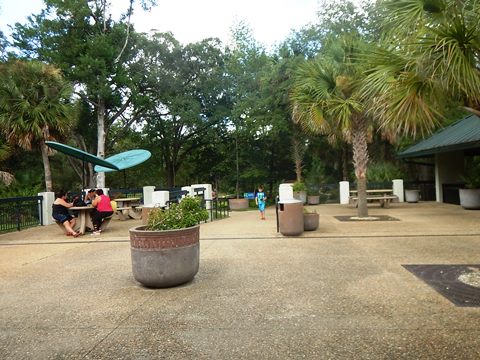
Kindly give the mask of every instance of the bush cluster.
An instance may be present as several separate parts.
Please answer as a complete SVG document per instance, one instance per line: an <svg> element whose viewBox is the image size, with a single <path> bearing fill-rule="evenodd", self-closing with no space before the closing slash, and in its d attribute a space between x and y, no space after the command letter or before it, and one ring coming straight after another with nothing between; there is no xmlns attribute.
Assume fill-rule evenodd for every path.
<svg viewBox="0 0 480 360"><path fill-rule="evenodd" d="M180 229L194 226L208 219L208 211L202 207L201 200L198 198L186 197L178 204L171 204L168 209L154 208L150 213L146 230L167 230Z"/></svg>

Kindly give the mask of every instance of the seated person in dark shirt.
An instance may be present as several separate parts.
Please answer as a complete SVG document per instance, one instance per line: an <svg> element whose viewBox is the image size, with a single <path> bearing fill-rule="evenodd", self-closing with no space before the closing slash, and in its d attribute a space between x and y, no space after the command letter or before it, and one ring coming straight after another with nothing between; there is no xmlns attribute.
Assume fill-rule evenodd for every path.
<svg viewBox="0 0 480 360"><path fill-rule="evenodd" d="M90 189L87 193L85 197L84 201L86 205L91 205L93 201L95 198L96 194L96 190L94 189Z"/></svg>
<svg viewBox="0 0 480 360"><path fill-rule="evenodd" d="M75 226L75 218L71 216L68 210L70 208L73 206L73 203L68 203L66 200L67 196L66 192L62 190L56 193L56 198L52 206L52 216L56 221L62 223L66 230L66 234L72 236L76 237L81 234L77 232L72 228Z"/></svg>

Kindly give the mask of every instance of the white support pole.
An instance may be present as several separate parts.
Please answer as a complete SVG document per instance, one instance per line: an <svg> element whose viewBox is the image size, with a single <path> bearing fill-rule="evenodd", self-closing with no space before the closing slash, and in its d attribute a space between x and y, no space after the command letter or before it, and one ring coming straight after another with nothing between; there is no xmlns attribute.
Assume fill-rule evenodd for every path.
<svg viewBox="0 0 480 360"><path fill-rule="evenodd" d="M180 190L188 191L187 197L188 196L189 196L193 197L194 195L193 188L190 186L184 186L180 188L182 189Z"/></svg>
<svg viewBox="0 0 480 360"><path fill-rule="evenodd" d="M279 201L291 200L295 199L293 197L293 184L291 183L283 183L279 185Z"/></svg>
<svg viewBox="0 0 480 360"><path fill-rule="evenodd" d="M349 188L349 182L347 181L342 181L340 182L339 183L340 203L341 204L349 204L350 191Z"/></svg>
<svg viewBox="0 0 480 360"><path fill-rule="evenodd" d="M206 203L206 209L208 210L211 208L212 204L211 202L212 198L212 184L192 184L191 187L193 190L197 188L205 188L204 193L204 199L207 200Z"/></svg>
<svg viewBox="0 0 480 360"><path fill-rule="evenodd" d="M152 202L151 204L147 204L145 205L150 205L154 207L165 207L170 198L169 193L169 191L154 191L152 195Z"/></svg>
<svg viewBox="0 0 480 360"><path fill-rule="evenodd" d="M155 186L144 186L143 189L143 203L144 205L148 205L153 204L153 193L155 190Z"/></svg>
<svg viewBox="0 0 480 360"><path fill-rule="evenodd" d="M393 195L395 195L398 197L399 201L400 202L404 202L404 186L403 179L395 179L391 182L393 183L392 187L393 191Z"/></svg>
<svg viewBox="0 0 480 360"><path fill-rule="evenodd" d="M52 206L54 202L55 198L55 194L52 192L41 192L43 193L38 193L38 196L42 196L43 198L41 211L42 213L43 225L50 225L55 223L54 219L52 217Z"/></svg>

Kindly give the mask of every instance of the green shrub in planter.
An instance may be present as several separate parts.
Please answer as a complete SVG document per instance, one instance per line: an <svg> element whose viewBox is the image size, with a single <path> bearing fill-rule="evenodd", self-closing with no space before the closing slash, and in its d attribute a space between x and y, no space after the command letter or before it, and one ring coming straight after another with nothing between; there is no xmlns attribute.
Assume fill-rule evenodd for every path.
<svg viewBox="0 0 480 360"><path fill-rule="evenodd" d="M157 230L168 230L188 228L196 225L203 221L207 220L209 216L207 210L202 207L200 198L185 197L179 204L171 204L168 209L155 208L150 212L148 222L146 229L150 231Z"/></svg>
<svg viewBox="0 0 480 360"><path fill-rule="evenodd" d="M293 191L296 192L306 191L307 189L305 183L301 182L295 182L292 187Z"/></svg>

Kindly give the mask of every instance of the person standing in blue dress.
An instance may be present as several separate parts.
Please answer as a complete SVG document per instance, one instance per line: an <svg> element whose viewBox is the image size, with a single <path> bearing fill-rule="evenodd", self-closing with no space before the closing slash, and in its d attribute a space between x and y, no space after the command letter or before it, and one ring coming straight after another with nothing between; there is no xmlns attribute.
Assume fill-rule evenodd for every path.
<svg viewBox="0 0 480 360"><path fill-rule="evenodd" d="M255 201L257 206L258 206L260 213L260 218L261 220L265 220L265 212L266 200L267 198L264 192L263 186L260 186L255 197Z"/></svg>

